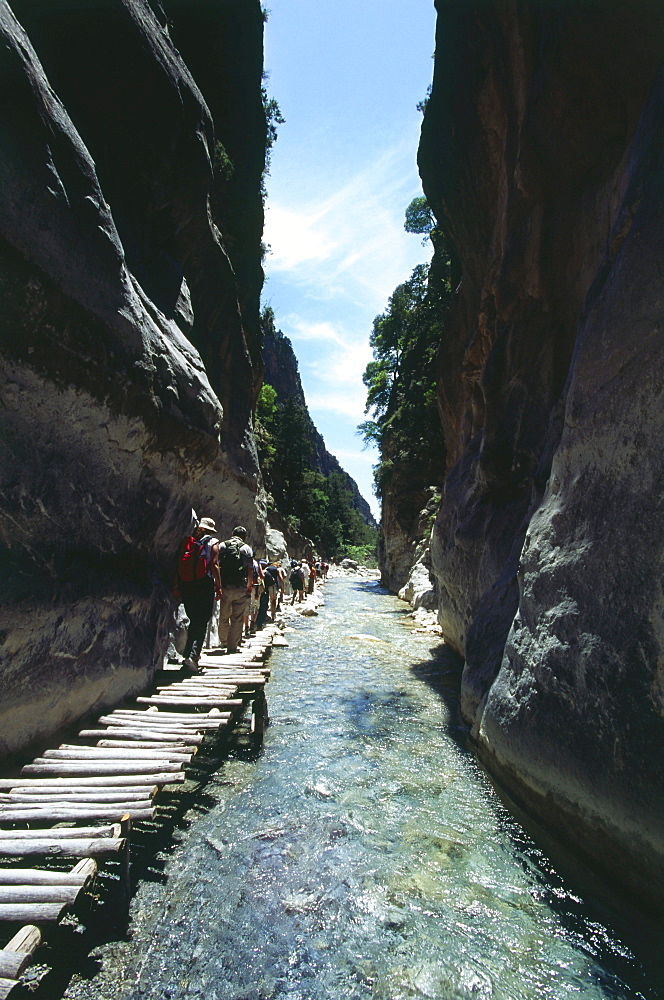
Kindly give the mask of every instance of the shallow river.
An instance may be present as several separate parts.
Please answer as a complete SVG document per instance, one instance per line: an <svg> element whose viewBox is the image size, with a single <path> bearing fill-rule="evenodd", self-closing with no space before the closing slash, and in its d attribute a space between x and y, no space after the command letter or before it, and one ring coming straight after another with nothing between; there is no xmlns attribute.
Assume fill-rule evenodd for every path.
<svg viewBox="0 0 664 1000"><path fill-rule="evenodd" d="M131 938L98 948L98 964L71 980L66 996L78 1000L205 997L211 1000L401 1000L407 998L510 1000L636 998L662 995L626 945L585 905L506 811L468 749L457 712L458 668L435 637L414 633L404 605L374 583L335 578L326 584L325 603L318 618L294 620L289 649L274 650L268 696L271 720L262 751L256 755L240 748L218 767L142 880L132 903Z"/></svg>

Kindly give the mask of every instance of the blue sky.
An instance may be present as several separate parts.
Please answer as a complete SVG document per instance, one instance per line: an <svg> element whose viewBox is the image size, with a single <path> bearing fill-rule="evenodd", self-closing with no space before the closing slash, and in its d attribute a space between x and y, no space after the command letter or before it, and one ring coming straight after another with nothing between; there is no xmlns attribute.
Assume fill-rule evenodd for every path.
<svg viewBox="0 0 664 1000"><path fill-rule="evenodd" d="M263 302L274 308L276 324L293 343L310 412L329 449L356 481L377 517L380 508L372 492L372 465L378 460L374 449L365 449L355 429L364 418L365 390L361 376L371 357L369 340L374 316L385 310L390 294L429 254L420 237L403 231L404 211L412 198L422 193L416 163L421 116L416 107L432 79L435 23L434 0L273 0L269 15L265 35L265 67L268 72L267 90L278 102L285 119L273 150L268 189L265 240L272 247L267 259Z"/></svg>

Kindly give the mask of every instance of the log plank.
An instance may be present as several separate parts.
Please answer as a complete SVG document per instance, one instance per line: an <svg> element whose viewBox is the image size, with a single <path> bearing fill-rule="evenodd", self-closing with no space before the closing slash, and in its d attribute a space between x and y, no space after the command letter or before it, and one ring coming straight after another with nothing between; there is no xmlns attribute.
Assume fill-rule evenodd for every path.
<svg viewBox="0 0 664 1000"><path fill-rule="evenodd" d="M69 872L57 872L38 869L15 869L0 869L0 886L14 886L18 885L25 886L76 886L80 888L88 882L91 876L83 872L75 873L73 869ZM85 861L95 861L86 858Z"/></svg>
<svg viewBox="0 0 664 1000"><path fill-rule="evenodd" d="M22 839L22 831L16 831L14 840L0 840L0 855L21 857L30 855L35 856L92 857L101 857L114 855L124 850L126 843L126 838L109 838L105 837L87 838L55 839L52 835L54 831L44 831L44 840Z"/></svg>
<svg viewBox="0 0 664 1000"><path fill-rule="evenodd" d="M118 818L125 814L129 814L133 820L144 820L153 819L156 811L152 805L148 806L139 804L98 804L100 805L89 804L85 806L55 805L43 808L19 807L7 808L0 810L0 821L7 823L56 823L79 820L110 819ZM4 841L0 838L0 848L4 847ZM136 809L136 805L143 806Z"/></svg>
<svg viewBox="0 0 664 1000"><path fill-rule="evenodd" d="M21 928L0 952L0 979L16 980L28 965L41 941L41 933L36 926L29 924Z"/></svg>
<svg viewBox="0 0 664 1000"><path fill-rule="evenodd" d="M18 838L25 839L43 839L48 836L58 840L74 838L79 839L96 837L121 838L121 823L115 823L110 825L91 827L61 827L50 831L46 830L30 830L20 831L0 829L0 843Z"/></svg>
<svg viewBox="0 0 664 1000"><path fill-rule="evenodd" d="M58 790L70 787L124 787L152 785L158 785L174 782L180 782L185 780L184 772L177 772L170 774L148 772L135 775L121 775L83 776L71 775L67 777L48 776L40 778L26 776L8 779L0 779L0 788L6 788L10 789L28 786L34 789L52 788Z"/></svg>
<svg viewBox="0 0 664 1000"><path fill-rule="evenodd" d="M158 779L172 780L172 776L177 772L182 773L181 765L177 763L163 763L152 760L129 762L65 762L52 762L47 759L37 758L33 763L22 767L21 775L83 777L113 777L117 778L133 775L140 775L151 778L154 784L164 783ZM150 774L151 767L159 774Z"/></svg>
<svg viewBox="0 0 664 1000"><path fill-rule="evenodd" d="M121 802L144 801L152 798L157 791L157 786L139 788L119 789L119 791L105 791L94 789L71 788L67 790L60 789L56 790L20 790L0 793L0 804L52 800L52 795L58 795L59 801L82 802Z"/></svg>
<svg viewBox="0 0 664 1000"><path fill-rule="evenodd" d="M116 724L116 719L125 719L140 727L144 725L163 725L167 723L173 723L178 728L182 727L186 728L209 724L215 722L219 715L224 714L217 709L206 712L199 711L183 712L172 712L158 709L138 709L130 712L121 711L115 712L110 716L111 724ZM99 721L107 725L103 716Z"/></svg>
<svg viewBox="0 0 664 1000"><path fill-rule="evenodd" d="M204 736L192 731L170 732L155 731L154 727L141 730L122 726L114 726L107 729L89 730L82 730L79 734L80 739L100 740L112 735L122 736L122 739L128 743L133 742L139 747L144 743L150 743L154 750L159 743L176 746L185 743L192 746L199 745L203 742Z"/></svg>
<svg viewBox="0 0 664 1000"><path fill-rule="evenodd" d="M42 840L46 837L52 835L54 840L66 840L72 837L79 839L84 836L87 840L91 837L109 837L113 838L122 836L121 823L110 823L105 826L62 826L55 830L0 830L0 844L6 840L14 840L19 837L23 840Z"/></svg>
<svg viewBox="0 0 664 1000"><path fill-rule="evenodd" d="M198 752L198 746L189 746L182 743L163 743L163 744L147 741L144 742L140 741L134 743L130 740L112 738L98 740L96 745L99 747L118 748L129 748L136 747L140 749L148 749L157 746L162 747L167 750L177 751L188 754L192 757Z"/></svg>
<svg viewBox="0 0 664 1000"><path fill-rule="evenodd" d="M85 761L89 760L110 761L114 760L125 761L137 760L164 761L187 763L191 761L193 754L187 754L177 750L170 750L160 747L151 749L103 748L95 746L78 746L64 745L56 749L45 750L43 757L36 760L61 761Z"/></svg>
<svg viewBox="0 0 664 1000"><path fill-rule="evenodd" d="M109 717L100 719L101 723L110 727L121 727L143 732L164 733L168 735L175 734L179 736L189 733L204 732L215 728L219 723L219 718L230 717L232 713L228 712L220 712L218 716L211 718L182 713L179 717L181 721L177 722L172 718L164 719L156 718L150 719L120 716L113 718ZM146 712L139 712L136 716L147 716Z"/></svg>
<svg viewBox="0 0 664 1000"><path fill-rule="evenodd" d="M28 904L12 903L4 904L0 903L0 921L40 923L51 922L57 922L68 904L64 903L32 903Z"/></svg>
<svg viewBox="0 0 664 1000"><path fill-rule="evenodd" d="M205 696L199 697L190 697L178 696L172 697L161 695L153 696L138 696L137 701L145 704L156 705L181 705L185 707L193 707L198 705L225 708L240 708L243 704L243 699L218 699Z"/></svg>
<svg viewBox="0 0 664 1000"><path fill-rule="evenodd" d="M58 903L64 906L72 906L78 895L82 890L82 886L70 885L39 886L35 885L17 886L6 886L0 885L0 907L4 904Z"/></svg>

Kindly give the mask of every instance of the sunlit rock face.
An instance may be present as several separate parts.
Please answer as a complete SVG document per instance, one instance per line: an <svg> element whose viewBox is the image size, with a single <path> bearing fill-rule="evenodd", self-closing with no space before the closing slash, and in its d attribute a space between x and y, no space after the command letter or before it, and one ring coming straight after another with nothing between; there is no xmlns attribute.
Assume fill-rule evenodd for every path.
<svg viewBox="0 0 664 1000"><path fill-rule="evenodd" d="M435 82L423 125L420 162L427 197L458 252L462 279L440 354L439 391L449 462L444 498L435 527L431 556L441 595L440 621L449 640L466 656L462 703L484 761L521 802L627 888L661 904L664 881L664 799L663 795L664 689L662 599L662 315L664 151L664 7L647 3L524 5L447 0L439 5Z"/></svg>
<svg viewBox="0 0 664 1000"><path fill-rule="evenodd" d="M48 0L0 1L0 64L5 98L0 109L0 251L1 255L0 520L0 755L12 753L76 719L141 688L161 659L172 623L171 585L177 542L190 525L191 509L215 518L223 535L242 522L256 539L263 540L264 520L251 420L255 384L260 270L261 178L265 124L261 103L262 18L258 1L213 4L219 18L207 26L245 56L242 101L253 110L233 132L233 108L219 122L229 144L251 148L241 168L251 175L241 200L223 216L224 189L212 176L216 132L207 102L170 36L186 26L181 7L167 21L168 4L123 0L52 3ZM245 205L250 235L233 238ZM243 8L233 39L233 10ZM238 88L227 81L229 103ZM217 64L207 83L223 73Z"/></svg>

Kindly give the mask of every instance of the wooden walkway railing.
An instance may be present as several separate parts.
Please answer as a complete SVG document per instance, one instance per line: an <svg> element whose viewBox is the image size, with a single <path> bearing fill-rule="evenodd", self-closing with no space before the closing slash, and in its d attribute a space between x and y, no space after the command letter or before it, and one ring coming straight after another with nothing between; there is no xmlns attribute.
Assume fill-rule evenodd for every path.
<svg viewBox="0 0 664 1000"><path fill-rule="evenodd" d="M158 794L164 786L184 782L187 768L206 737L231 728L250 703L252 707L251 729L256 738L262 737L267 711L264 689L271 672L264 662L270 644L286 645L277 626L268 626L236 654L219 657L212 652L202 658L203 673L181 679L179 669L161 671L153 694L136 698L134 704L102 715L90 728L81 729L75 741L50 749L22 769L19 777L0 778L0 923L27 923L0 951L0 1000L10 996L41 940L40 925L57 922L92 887L99 863L112 857L122 862L121 905L125 912L129 902L129 856L131 823L157 818ZM48 858L81 858L69 872L36 867L13 867L10 858L45 864Z"/></svg>

